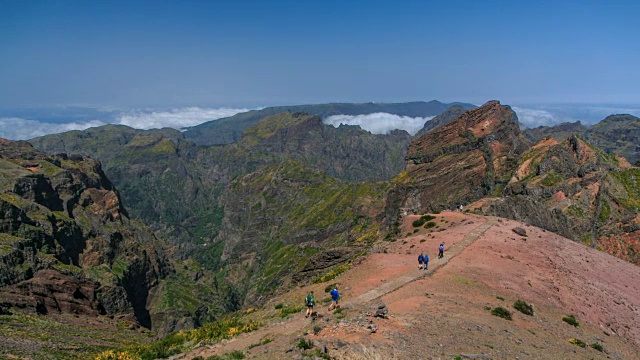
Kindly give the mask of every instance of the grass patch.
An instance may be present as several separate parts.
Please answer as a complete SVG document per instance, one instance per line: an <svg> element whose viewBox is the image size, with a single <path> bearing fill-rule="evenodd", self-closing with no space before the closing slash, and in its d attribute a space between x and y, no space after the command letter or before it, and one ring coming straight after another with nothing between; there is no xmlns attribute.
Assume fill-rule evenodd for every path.
<svg viewBox="0 0 640 360"><path fill-rule="evenodd" d="M334 279L341 274L351 268L351 264L342 264L344 265L339 265L334 267L333 269L326 273L322 275L317 276L314 280L313 283L320 283L333 280Z"/></svg>
<svg viewBox="0 0 640 360"><path fill-rule="evenodd" d="M573 326L578 327L579 325L578 321L577 320L574 315L567 315L562 318L562 320L565 322Z"/></svg>
<svg viewBox="0 0 640 360"><path fill-rule="evenodd" d="M120 350L110 350L99 353L95 360L130 359L150 360L160 358L166 358L170 356L191 350L194 345L202 341L206 343L212 343L217 342L223 339L229 339L243 333L253 331L259 328L260 324L252 321L244 322L236 317L226 319L206 324L197 329L191 330L184 330L170 334L163 338L151 344L135 345L131 345ZM244 352L225 354L224 359L244 359Z"/></svg>
<svg viewBox="0 0 640 360"><path fill-rule="evenodd" d="M286 306L282 308L281 307L280 316L282 318L284 318L291 314L293 314L301 312L304 308L303 306L296 306L288 307L290 306Z"/></svg>
<svg viewBox="0 0 640 360"><path fill-rule="evenodd" d="M422 243L426 242L426 239L422 239L418 242Z"/></svg>
<svg viewBox="0 0 640 360"><path fill-rule="evenodd" d="M505 298L501 296L496 296L496 300L497 299L504 301L505 301Z"/></svg>
<svg viewBox="0 0 640 360"><path fill-rule="evenodd" d="M452 275L453 280L461 284L470 286L477 287L477 284L474 282L461 276L457 275Z"/></svg>
<svg viewBox="0 0 640 360"><path fill-rule="evenodd" d="M246 349L252 349L259 346L265 345L273 341L273 339L269 338L267 338L262 341L257 343L252 344Z"/></svg>
<svg viewBox="0 0 640 360"><path fill-rule="evenodd" d="M546 174L546 176L541 180L541 185L548 187L553 186L563 181L564 179L561 174L556 173L553 169Z"/></svg>
<svg viewBox="0 0 640 360"><path fill-rule="evenodd" d="M533 316L534 312L533 306L521 300L517 300L513 305L515 309L527 315L532 316Z"/></svg>
<svg viewBox="0 0 640 360"><path fill-rule="evenodd" d="M298 345L297 343L297 348L304 350L308 350L313 348L314 346L313 341L309 339L300 338Z"/></svg>
<svg viewBox="0 0 640 360"><path fill-rule="evenodd" d="M495 316L503 318L507 320L512 320L512 313L502 307L497 307L492 310L491 309L491 314Z"/></svg>
<svg viewBox="0 0 640 360"><path fill-rule="evenodd" d="M603 346L601 344L597 343L593 343L589 345L592 348L598 351L603 352L604 350Z"/></svg>
<svg viewBox="0 0 640 360"><path fill-rule="evenodd" d="M431 221L429 222L427 222L424 226L425 229L428 229L436 227L436 223Z"/></svg>
<svg viewBox="0 0 640 360"><path fill-rule="evenodd" d="M569 342L576 345L577 346L584 348L586 347L586 343L583 341L579 339L575 338L571 338L570 340L569 338Z"/></svg>
<svg viewBox="0 0 640 360"><path fill-rule="evenodd" d="M278 303L280 304L277 304L273 307L277 310L281 309L285 306L284 305L283 303Z"/></svg>

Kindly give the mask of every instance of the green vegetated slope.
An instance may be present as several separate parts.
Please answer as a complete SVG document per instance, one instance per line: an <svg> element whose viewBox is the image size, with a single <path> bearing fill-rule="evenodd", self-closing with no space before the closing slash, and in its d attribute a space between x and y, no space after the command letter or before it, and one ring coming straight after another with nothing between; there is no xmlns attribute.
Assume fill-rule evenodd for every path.
<svg viewBox="0 0 640 360"><path fill-rule="evenodd" d="M626 158L633 164L637 164L640 159L640 125L640 118L627 114L622 115L611 115L598 123L591 126L584 126L579 122L562 124L550 127L540 127L532 129L527 129L523 131L524 135L531 141L536 142L546 137L551 137L559 141L562 141L574 134L578 135L583 139L588 142L603 149L606 153L614 153Z"/></svg>
<svg viewBox="0 0 640 360"><path fill-rule="evenodd" d="M232 280L240 292L246 295L249 301L257 299L261 293L277 290L283 284L294 284L298 282L308 282L337 265L346 265L354 255L379 236L380 229L376 218L383 209L385 194L388 188L387 183L350 183L338 180L296 161L285 161L239 178L231 183L223 198L225 213L221 234L217 240L223 244L223 260L226 265L227 277Z"/></svg>
<svg viewBox="0 0 640 360"><path fill-rule="evenodd" d="M76 331L69 330L45 335L37 327L43 324L52 329L73 328L73 317L65 317L72 322L57 321L66 314L89 318L101 315L123 317L129 325L150 326L152 315L146 307L150 290L173 270L164 253L163 243L139 222L130 220L120 202L119 194L103 173L97 161L82 157L50 156L35 150L29 143L2 141L0 145L0 272L0 310L3 336L0 340L0 349L11 350L14 355L52 354L62 349L66 341L75 352L104 349L110 342L121 343L124 339L119 335L109 335L85 323L78 325L102 340L80 339L81 335L70 336ZM31 317L36 314L58 316L48 320L41 320Z"/></svg>
<svg viewBox="0 0 640 360"><path fill-rule="evenodd" d="M357 115L383 112L403 116L418 117L435 116L441 113L454 104L468 109L476 107L472 104L460 103L445 104L434 100L429 102L389 103L363 103L359 104L345 103L339 103L269 107L259 110L254 110L234 115L230 117L204 123L191 128L185 132L185 136L193 140L200 145L211 145L228 144L238 141L242 136L245 130L265 117L285 112L302 112L323 117L334 115Z"/></svg>
<svg viewBox="0 0 640 360"><path fill-rule="evenodd" d="M110 126L76 132L47 136L32 140L35 145L52 153L72 151L92 156L106 156L103 164L105 171L120 191L124 204L133 218L139 218L160 236L169 239L172 246L168 254L176 263L176 270L152 289L148 309L152 314L152 324L163 324L153 329L161 333L172 330L197 326L225 311L234 311L247 302L260 298L259 294L249 294L247 286L237 279L253 279L272 266L265 264L244 267L244 260L250 252L226 244L229 236L240 229L252 229L246 218L249 213L239 212L235 218L226 213L235 211L234 206L244 206L245 198L234 201L227 200L249 191L231 185L244 176L292 161L304 164L303 177L318 178L319 193L310 194L304 205L314 209L314 221L306 220L304 228L296 216L279 214L301 199L297 191L285 191L286 180L278 184L284 189L277 201L286 204L285 208L272 208L261 212L264 221L275 227L279 218L292 218L284 224L291 229L292 234L274 234L260 230L252 240L263 253L284 255L289 249L287 241L299 242L302 237L315 246L341 246L347 244L346 228L354 221L353 200L365 195L380 201L378 190L349 192L342 187L377 187L360 181L383 180L396 174L403 166L405 150L412 138L402 130L388 135L373 135L355 126L334 127L323 124L319 117L298 113L284 113L264 119L248 130L246 135L237 143L223 146L198 147L174 131L141 131L119 126ZM297 255L299 263L287 272L272 272L264 282L270 284L256 288L258 292L272 291L277 283L290 283L297 270L306 265L305 261L318 253L310 247ZM319 270L346 263L353 252L338 250L321 255L336 261L320 266ZM328 205L319 208L312 204L321 195L347 201L337 204L327 200ZM340 216L348 216L349 221L335 218L334 209L340 209ZM97 142L108 149L98 151L94 146ZM369 214L367 225L373 222L374 215ZM350 236L363 237L357 230ZM298 187L308 183L300 180Z"/></svg>

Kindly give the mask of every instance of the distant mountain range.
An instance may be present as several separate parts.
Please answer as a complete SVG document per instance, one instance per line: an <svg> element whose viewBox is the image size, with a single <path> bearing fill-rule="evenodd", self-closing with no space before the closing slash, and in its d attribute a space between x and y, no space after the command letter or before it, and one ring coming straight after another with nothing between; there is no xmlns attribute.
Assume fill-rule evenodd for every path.
<svg viewBox="0 0 640 360"><path fill-rule="evenodd" d="M347 103L337 103L310 105L280 106L267 108L240 113L230 117L207 122L185 130L185 136L199 145L216 145L232 143L240 139L245 130L260 120L268 116L286 112L299 112L326 117L334 115L362 115L382 112L400 116L421 117L436 116L443 112L453 105L457 105L469 110L476 105L465 103L444 103L434 100L427 102L387 103L363 103L359 104Z"/></svg>

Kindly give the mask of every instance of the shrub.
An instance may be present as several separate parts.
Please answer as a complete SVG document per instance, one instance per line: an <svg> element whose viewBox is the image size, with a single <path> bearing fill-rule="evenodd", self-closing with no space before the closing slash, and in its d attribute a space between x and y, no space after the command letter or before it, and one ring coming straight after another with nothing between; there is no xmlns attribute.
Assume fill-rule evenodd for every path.
<svg viewBox="0 0 640 360"><path fill-rule="evenodd" d="M419 219L414 221L413 221L412 225L414 226L412 227L419 227L423 225L427 221L422 218Z"/></svg>
<svg viewBox="0 0 640 360"><path fill-rule="evenodd" d="M197 356L193 358L191 359L193 360L206 360L201 356Z"/></svg>
<svg viewBox="0 0 640 360"><path fill-rule="evenodd" d="M497 307L492 310L491 309L491 314L508 320L512 320L512 315L509 311L502 307Z"/></svg>
<svg viewBox="0 0 640 360"><path fill-rule="evenodd" d="M260 346L265 345L273 341L273 339L267 338L262 341L257 343L251 344L252 345L248 346L248 349L251 349Z"/></svg>
<svg viewBox="0 0 640 360"><path fill-rule="evenodd" d="M291 314L297 313L301 312L304 308L303 306L294 306L292 307L285 307L281 309L280 316L282 318L284 318Z"/></svg>
<svg viewBox="0 0 640 360"><path fill-rule="evenodd" d="M500 296L496 296L497 299L504 301L506 299L504 297Z"/></svg>
<svg viewBox="0 0 640 360"><path fill-rule="evenodd" d="M276 310L282 309L284 306L284 304L282 303L278 303L280 304L276 304L275 307Z"/></svg>
<svg viewBox="0 0 640 360"><path fill-rule="evenodd" d="M414 229L413 232L414 233L418 232L420 230L418 229Z"/></svg>
<svg viewBox="0 0 640 360"><path fill-rule="evenodd" d="M423 243L427 240L426 239L422 239L418 242Z"/></svg>
<svg viewBox="0 0 640 360"><path fill-rule="evenodd" d="M308 350L313 348L314 346L313 341L309 339L309 340L303 338L302 337L297 345L297 347L303 350Z"/></svg>
<svg viewBox="0 0 640 360"><path fill-rule="evenodd" d="M586 347L586 343L583 341L579 339L575 338L571 338L570 340L569 338L569 342L578 346L584 348Z"/></svg>
<svg viewBox="0 0 640 360"><path fill-rule="evenodd" d="M242 351L236 350L226 354L225 355L224 357L227 359L239 359L237 360L245 359L246 356L245 355Z"/></svg>
<svg viewBox="0 0 640 360"><path fill-rule="evenodd" d="M591 343L593 344L588 345L592 348L598 351L603 352L604 350L602 345L598 343Z"/></svg>
<svg viewBox="0 0 640 360"><path fill-rule="evenodd" d="M527 315L533 316L534 312L533 306L521 300L517 300L514 304L514 308L519 311Z"/></svg>
<svg viewBox="0 0 640 360"><path fill-rule="evenodd" d="M574 315L565 315L562 320L569 324L574 326L578 328L579 324Z"/></svg>
<svg viewBox="0 0 640 360"><path fill-rule="evenodd" d="M324 290L325 293L328 293L339 285L339 283L333 283L331 284L326 286Z"/></svg>
<svg viewBox="0 0 640 360"><path fill-rule="evenodd" d="M315 325L313 329L313 331L314 335L318 335L318 334L323 328L323 327L319 325Z"/></svg>
<svg viewBox="0 0 640 360"><path fill-rule="evenodd" d="M436 219L436 217L432 215L430 215L426 214L428 215L424 215L420 218L426 221L430 221Z"/></svg>
<svg viewBox="0 0 640 360"><path fill-rule="evenodd" d="M427 222L425 226L424 227L424 228L429 229L437 226L436 225L436 224L437 223L429 221L431 222Z"/></svg>

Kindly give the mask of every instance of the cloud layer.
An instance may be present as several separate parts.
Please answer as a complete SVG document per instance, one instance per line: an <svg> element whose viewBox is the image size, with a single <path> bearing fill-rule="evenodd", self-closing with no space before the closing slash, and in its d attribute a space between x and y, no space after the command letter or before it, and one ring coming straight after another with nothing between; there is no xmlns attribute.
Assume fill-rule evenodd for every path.
<svg viewBox="0 0 640 360"><path fill-rule="evenodd" d="M0 118L0 137L12 140L23 140L54 133L59 133L74 130L83 130L92 127L106 125L106 123L99 120L95 120L79 123L75 122L60 124L46 123L35 120L31 120L19 118Z"/></svg>
<svg viewBox="0 0 640 360"><path fill-rule="evenodd" d="M117 124L126 125L138 129L147 129L168 127L178 129L197 125L207 121L214 120L235 115L237 113L249 111L249 109L243 109L225 108L211 109L195 107L187 107L189 108L174 109L167 111L154 111L150 112L138 111L122 114L118 119Z"/></svg>
<svg viewBox="0 0 640 360"><path fill-rule="evenodd" d="M44 135L64 132L72 130L82 130L92 127L102 126L110 123L125 125L138 129L147 129L168 127L178 129L200 124L204 122L234 115L241 112L249 111L249 109L221 108L214 109L210 108L188 107L166 111L142 110L121 112L104 119L100 119L62 123L54 123L17 117L0 117L0 137L12 140L25 140Z"/></svg>
<svg viewBox="0 0 640 360"><path fill-rule="evenodd" d="M387 134L396 129L404 130L413 135L419 131L424 126L425 122L434 117L415 117L399 116L394 114L384 113L373 113L365 115L338 115L330 116L324 119L324 123L337 127L341 124L354 125L358 125L363 129L375 134Z"/></svg>
<svg viewBox="0 0 640 360"><path fill-rule="evenodd" d="M541 126L552 126L563 122L555 117L549 111L538 109L534 109L524 108L513 106L512 108L516 113L518 117L519 122L523 125L530 128Z"/></svg>

